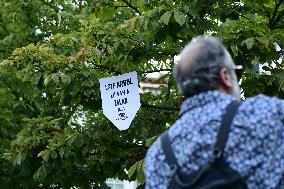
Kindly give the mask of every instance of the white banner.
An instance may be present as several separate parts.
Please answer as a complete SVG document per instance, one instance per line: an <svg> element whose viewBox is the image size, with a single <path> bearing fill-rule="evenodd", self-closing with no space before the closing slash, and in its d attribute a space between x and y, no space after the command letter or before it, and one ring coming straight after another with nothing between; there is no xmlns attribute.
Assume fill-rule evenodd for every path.
<svg viewBox="0 0 284 189"><path fill-rule="evenodd" d="M140 99L138 83L137 74L136 72L131 72L125 74L113 77L104 78L100 79L100 87L102 102L103 113L119 130L123 130L128 129L130 125L141 105L140 103Z"/></svg>

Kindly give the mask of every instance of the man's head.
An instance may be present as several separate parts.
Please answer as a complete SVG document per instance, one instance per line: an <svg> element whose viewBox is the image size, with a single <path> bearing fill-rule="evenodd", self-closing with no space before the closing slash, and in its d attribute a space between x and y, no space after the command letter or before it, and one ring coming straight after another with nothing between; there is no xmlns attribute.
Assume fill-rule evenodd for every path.
<svg viewBox="0 0 284 189"><path fill-rule="evenodd" d="M229 53L222 43L216 39L212 37L208 37L198 36L191 41L181 52L179 56L178 64L175 65L174 70L174 76L180 89L182 94L186 97L190 97L199 93L207 91L216 89L220 91L231 95L240 100L240 90L237 77L235 73L235 69L236 67Z"/></svg>

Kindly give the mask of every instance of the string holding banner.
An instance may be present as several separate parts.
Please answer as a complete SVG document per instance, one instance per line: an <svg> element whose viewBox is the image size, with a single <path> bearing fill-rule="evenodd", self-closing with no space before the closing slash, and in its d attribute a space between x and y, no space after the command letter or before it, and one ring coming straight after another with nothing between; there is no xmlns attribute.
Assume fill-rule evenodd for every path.
<svg viewBox="0 0 284 189"><path fill-rule="evenodd" d="M100 87L102 102L102 107L104 115L120 130L124 130L128 129L130 125L141 105L140 101L140 97L138 84L137 73L135 72L128 73L117 76L105 78L100 78Z"/></svg>

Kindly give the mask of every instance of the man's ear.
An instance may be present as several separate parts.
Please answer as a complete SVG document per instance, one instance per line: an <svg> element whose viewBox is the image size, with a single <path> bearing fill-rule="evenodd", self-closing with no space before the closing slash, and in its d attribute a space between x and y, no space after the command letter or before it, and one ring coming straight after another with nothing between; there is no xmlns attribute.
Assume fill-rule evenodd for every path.
<svg viewBox="0 0 284 189"><path fill-rule="evenodd" d="M233 87L232 76L229 70L225 68L222 68L219 73L219 76L221 84L222 85L227 88L229 88Z"/></svg>

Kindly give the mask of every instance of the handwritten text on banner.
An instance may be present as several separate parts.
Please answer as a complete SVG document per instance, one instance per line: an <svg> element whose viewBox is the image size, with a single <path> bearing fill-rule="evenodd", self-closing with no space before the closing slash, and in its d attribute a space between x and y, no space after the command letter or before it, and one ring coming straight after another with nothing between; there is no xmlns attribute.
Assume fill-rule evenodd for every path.
<svg viewBox="0 0 284 189"><path fill-rule="evenodd" d="M102 102L103 113L119 130L123 130L128 129L130 125L141 105L140 102L140 98L138 85L137 72L131 72L125 74L113 77L105 78L100 79L100 86Z"/></svg>

